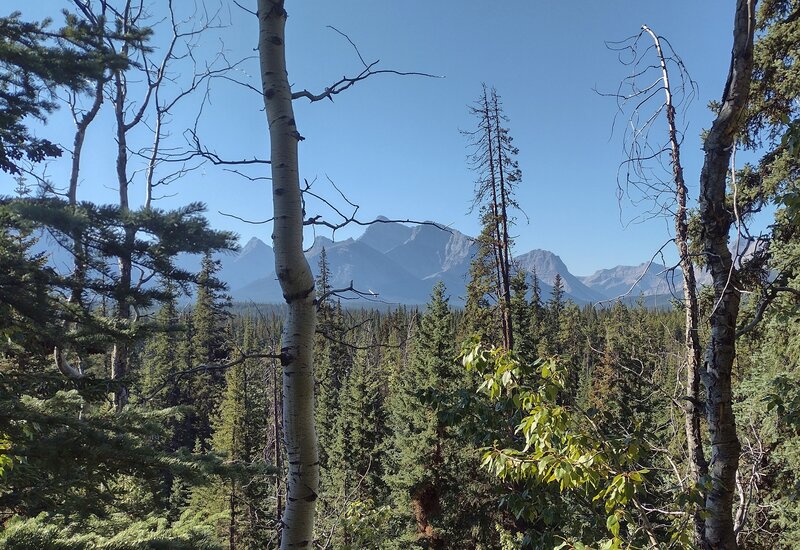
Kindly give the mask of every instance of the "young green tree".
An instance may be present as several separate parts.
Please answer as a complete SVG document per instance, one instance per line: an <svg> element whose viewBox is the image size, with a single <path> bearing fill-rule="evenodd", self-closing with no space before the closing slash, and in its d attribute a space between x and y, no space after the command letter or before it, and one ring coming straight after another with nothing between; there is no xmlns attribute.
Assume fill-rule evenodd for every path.
<svg viewBox="0 0 800 550"><path fill-rule="evenodd" d="M437 404L425 396L435 392L446 394L455 390L459 384L459 373L454 366L455 354L454 330L444 286L440 281L433 289L430 301L420 322L417 338L408 367L396 375L390 396L389 409L389 423L391 430L388 484L392 492L392 498L402 518L407 522L403 540L410 542L417 541L427 548L443 548L453 543L448 537L447 513L442 507L455 496L452 491L456 491L456 473L452 469L458 449L451 431L440 418Z"/></svg>
<svg viewBox="0 0 800 550"><path fill-rule="evenodd" d="M191 319L191 351L192 367L197 368L219 364L228 358L230 351L229 314L230 298L224 292L222 283L215 277L220 267L219 262L211 258L210 254L205 254L202 260L198 282L197 293ZM215 415L221 399L224 385L224 373L218 369L208 369L197 372L189 379L187 393L193 408L192 425L195 444L202 452L210 449L211 419Z"/></svg>
<svg viewBox="0 0 800 550"><path fill-rule="evenodd" d="M515 274L511 282L512 297L510 302L513 333L514 351L519 360L526 362L532 362L535 358L535 348L532 336L534 318L533 313L534 305L528 301L528 295L529 289L526 272L519 270Z"/></svg>

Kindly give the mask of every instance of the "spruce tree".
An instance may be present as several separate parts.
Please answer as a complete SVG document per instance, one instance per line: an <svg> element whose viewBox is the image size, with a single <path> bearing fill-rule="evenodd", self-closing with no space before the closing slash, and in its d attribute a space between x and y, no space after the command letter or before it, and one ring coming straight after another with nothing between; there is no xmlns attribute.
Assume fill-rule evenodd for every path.
<svg viewBox="0 0 800 550"><path fill-rule="evenodd" d="M212 367L228 358L230 351L228 326L230 299L223 291L224 285L215 277L220 267L219 261L213 260L210 254L205 254L202 260L198 281L197 294L191 318L192 333L191 348L192 368ZM203 452L209 450L209 442L211 435L211 419L215 414L221 398L224 378L224 374L218 369L206 369L193 374L188 382L188 395L194 410L192 424L196 447Z"/></svg>
<svg viewBox="0 0 800 550"><path fill-rule="evenodd" d="M550 298L548 299L544 316L545 324L544 336L540 342L539 351L540 355L548 355L559 354L561 350L559 339L560 328L561 324L561 315L565 305L563 281L560 274L556 273L554 280Z"/></svg>
<svg viewBox="0 0 800 550"><path fill-rule="evenodd" d="M529 288L525 271L519 270L514 276L511 282L512 297L510 301L512 325L514 332L514 353L518 360L530 363L535 360L535 349L532 337L533 304L528 301L528 294Z"/></svg>
<svg viewBox="0 0 800 550"><path fill-rule="evenodd" d="M450 393L459 386L460 373L456 370L454 332L444 285L440 282L434 287L430 301L420 322L418 335L408 367L396 376L390 395L389 422L392 433L389 454L390 473L386 477L396 509L404 523L403 540L410 542L415 541L428 548L445 548L454 541L448 540L453 526L446 523L446 512L442 506L455 497L457 474L452 470L459 447L453 439L453 435L440 418L437 404L427 397L433 392Z"/></svg>
<svg viewBox="0 0 800 550"><path fill-rule="evenodd" d="M344 379L350 369L351 359L351 351L346 340L344 315L340 303L327 295L330 290L330 270L327 260L327 253L323 247L319 262L319 274L316 283L321 299L318 304L317 333L315 337L315 353L316 397L315 410L320 452L321 480L324 486L330 479L326 472L328 468L328 455L335 438L335 429L340 410L341 392Z"/></svg>

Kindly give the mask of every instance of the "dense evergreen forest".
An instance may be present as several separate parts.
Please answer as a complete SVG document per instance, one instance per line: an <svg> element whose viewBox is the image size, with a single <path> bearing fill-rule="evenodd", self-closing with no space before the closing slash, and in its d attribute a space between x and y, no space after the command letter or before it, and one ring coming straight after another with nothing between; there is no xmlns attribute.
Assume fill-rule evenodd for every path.
<svg viewBox="0 0 800 550"><path fill-rule="evenodd" d="M166 62L185 59L177 46L160 65L151 61L151 30L132 2L73 0L62 22L25 21L19 13L0 17L0 169L5 183L0 198L0 547L15 549L209 549L304 548L447 549L800 548L800 125L800 1L737 1L729 79L704 136L705 157L696 207L686 200L668 71L684 71L658 36L644 28L638 39L655 41L648 64L659 73L655 88L633 88L632 98L655 89L667 130L661 160L671 174L665 186L683 286L675 289L671 307L656 309L630 299L580 306L566 299L559 277L545 296L538 275L518 268L512 255L522 173L500 95L487 85L469 110L476 124L465 136L475 179L473 213L482 223L462 309L450 306L450 291L440 281L424 307L370 303L374 296L331 286L331 265L322 251L315 281L302 253L303 227L320 221L306 207L297 172L297 131L291 101L329 99L375 73L371 67L320 92L292 92L286 79L283 28L288 16L282 0L259 0L263 92L272 146L271 157L276 271L286 304L232 304L213 254L237 249L235 235L210 228L201 203L165 210L152 203L159 184L191 175L166 145L168 113L185 95L166 98ZM78 196L83 142L99 112L114 118L117 172L109 177L120 197L115 205L95 204ZM776 211L769 230L738 256L729 249L749 218L768 206ZM76 127L70 148L39 137L56 108L70 110ZM70 180L54 186L38 166L62 155L71 160ZM50 264L42 243L68 250L71 265L65 271ZM176 156L232 166L202 146ZM128 189L135 176L143 180L148 200L132 207ZM208 64L183 91L188 94L223 70ZM756 162L728 169L736 146L752 152ZM135 103L128 96L144 81L147 101ZM180 266L186 256L201 258L198 272ZM143 130L152 141L142 150L131 144ZM172 13L174 44L186 36ZM649 146L633 155L638 167L653 149ZM709 275L696 284L694 270Z"/></svg>

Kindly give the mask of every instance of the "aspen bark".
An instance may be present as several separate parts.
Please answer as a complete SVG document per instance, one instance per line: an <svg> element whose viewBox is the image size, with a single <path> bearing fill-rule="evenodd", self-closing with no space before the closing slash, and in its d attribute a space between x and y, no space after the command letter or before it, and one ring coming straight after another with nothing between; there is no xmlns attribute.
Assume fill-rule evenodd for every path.
<svg viewBox="0 0 800 550"><path fill-rule="evenodd" d="M740 292L737 286L735 267L727 244L734 219L726 204L727 178L733 145L748 98L753 67L753 44L756 0L737 0L736 7L730 68L718 114L704 141L705 156L700 178L699 212L703 253L712 277L715 299L709 322L712 333L704 355L701 377L707 393L706 413L710 435L711 453L709 464L711 487L706 497L705 546L710 549L736 549L737 545L734 532L733 505L736 475L741 447L736 433L731 378L735 354L736 325L740 302Z"/></svg>
<svg viewBox="0 0 800 550"><path fill-rule="evenodd" d="M317 440L314 421L314 396L313 349L316 318L314 278L303 253L303 213L298 168L298 142L301 138L296 128L285 58L285 25L287 16L283 0L258 0L259 38L259 51L263 93L269 128L274 218L273 239L276 272L288 309L282 336L281 361L283 372L283 427L288 466L285 508L282 519L281 549L312 548L315 511L319 482L319 464Z"/></svg>

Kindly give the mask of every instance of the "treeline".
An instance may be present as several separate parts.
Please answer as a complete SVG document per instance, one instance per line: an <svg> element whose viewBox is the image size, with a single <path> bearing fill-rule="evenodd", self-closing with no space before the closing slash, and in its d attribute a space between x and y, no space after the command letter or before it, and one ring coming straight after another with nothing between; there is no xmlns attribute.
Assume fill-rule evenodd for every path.
<svg viewBox="0 0 800 550"><path fill-rule="evenodd" d="M615 548L615 532L633 547L663 546L691 547L689 513L702 502L688 479L682 398L683 312L616 303L600 308L564 302L559 283L547 303L540 301L537 278L516 274L512 304L515 331L513 362L533 368L515 372L521 386L535 387L547 368L562 375L550 402L577 421L569 424L570 438L600 439L609 447L597 450L597 459L613 448L616 473L626 471L631 483L628 498L594 498L598 479L563 480L568 471L548 476L504 475L487 460L491 450L523 449L526 439L519 427L527 408L513 399L497 399L479 391L493 375L464 368L459 357L471 348L477 326L460 311L449 308L447 290L438 284L426 308L347 309L333 296L320 302L316 342L317 419L322 478L315 546L322 548L542 548L596 543ZM157 331L140 342L131 353L130 403L121 421L153 457L139 469L91 471L92 460L130 452L131 441L106 436L72 451L51 429L64 419L75 390L55 392L41 383L23 403L35 398L40 414L51 417L46 427L27 420L40 438L37 454L4 470L5 491L0 502L7 515L2 541L10 548L77 548L110 544L125 548L136 544L241 549L277 546L286 460L281 437L280 313L253 307L231 308L224 294L212 285L215 263L205 258L193 307L181 309L173 298L152 315ZM796 361L800 333L797 324L783 325L778 311L746 340L748 361L740 361L739 384L747 390L736 411L746 427L741 480L743 539L752 547L791 547L799 535L793 482L798 444L796 416L785 415L786 399L797 393L786 376L786 361ZM488 314L484 340L502 339L501 326ZM323 253L318 287L324 295L329 271ZM113 406L81 402L83 410ZM69 473L55 464L69 459Z"/></svg>

